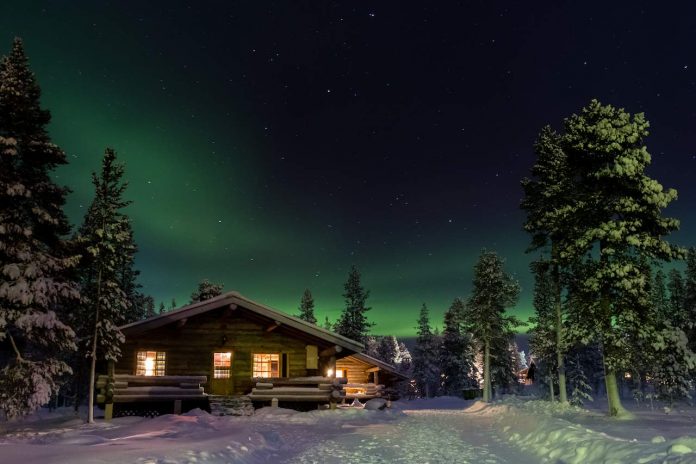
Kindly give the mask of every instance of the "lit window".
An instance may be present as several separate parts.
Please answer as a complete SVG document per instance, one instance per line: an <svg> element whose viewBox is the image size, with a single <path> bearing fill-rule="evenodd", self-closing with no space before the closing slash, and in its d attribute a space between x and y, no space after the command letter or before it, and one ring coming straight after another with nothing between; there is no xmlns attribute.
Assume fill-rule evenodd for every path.
<svg viewBox="0 0 696 464"><path fill-rule="evenodd" d="M280 367L280 354L253 354L253 377L267 378L274 377L279 377Z"/></svg>
<svg viewBox="0 0 696 464"><path fill-rule="evenodd" d="M337 369L336 372L336 378L342 378L346 376L346 371L342 369Z"/></svg>
<svg viewBox="0 0 696 464"><path fill-rule="evenodd" d="M215 352L214 355L214 378L219 379L230 378L231 358L232 352Z"/></svg>
<svg viewBox="0 0 696 464"><path fill-rule="evenodd" d="M150 351L139 351L137 354L137 358L136 375L151 376L165 376L165 367L166 353L164 352Z"/></svg>

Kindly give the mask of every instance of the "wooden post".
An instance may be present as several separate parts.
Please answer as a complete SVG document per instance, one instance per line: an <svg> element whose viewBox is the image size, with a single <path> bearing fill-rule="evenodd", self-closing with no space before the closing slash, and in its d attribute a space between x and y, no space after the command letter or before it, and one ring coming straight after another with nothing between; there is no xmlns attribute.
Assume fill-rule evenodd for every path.
<svg viewBox="0 0 696 464"><path fill-rule="evenodd" d="M178 414L177 415L181 414L182 410L182 400L178 399L174 401L174 414Z"/></svg>
<svg viewBox="0 0 696 464"><path fill-rule="evenodd" d="M113 417L113 400L115 384L114 374L115 370L115 364L112 360L107 363L107 376L108 376L106 384L104 391L105 395L105 421L110 422Z"/></svg>

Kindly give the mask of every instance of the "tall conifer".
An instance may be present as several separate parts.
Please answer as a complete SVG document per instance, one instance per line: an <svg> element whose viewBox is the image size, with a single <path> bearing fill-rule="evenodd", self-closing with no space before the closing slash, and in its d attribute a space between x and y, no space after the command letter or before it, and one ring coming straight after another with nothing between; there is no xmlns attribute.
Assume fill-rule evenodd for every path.
<svg viewBox="0 0 696 464"><path fill-rule="evenodd" d="M65 153L50 141L46 128L50 120L50 113L40 107L40 89L31 70L20 39L15 39L10 54L0 60L0 343L10 350L11 354L5 365L0 368L0 411L10 418L31 412L47 402L58 387L60 377L72 371L62 359L64 354L75 349L75 332L61 320L66 306L79 297L77 286L68 273L77 263L78 257L69 255L64 238L70 228L63 210L67 189L55 184L51 178L52 169L66 163Z"/></svg>

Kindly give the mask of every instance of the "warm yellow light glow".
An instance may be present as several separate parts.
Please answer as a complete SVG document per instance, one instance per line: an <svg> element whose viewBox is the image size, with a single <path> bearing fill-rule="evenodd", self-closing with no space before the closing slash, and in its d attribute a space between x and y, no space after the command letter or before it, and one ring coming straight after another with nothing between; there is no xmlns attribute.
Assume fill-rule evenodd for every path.
<svg viewBox="0 0 696 464"><path fill-rule="evenodd" d="M336 377L339 378L343 378L343 370L340 370L340 369L336 371Z"/></svg>
<svg viewBox="0 0 696 464"><path fill-rule="evenodd" d="M153 376L154 374L155 363L155 359L152 357L146 357L145 362L145 375L148 376Z"/></svg>
<svg viewBox="0 0 696 464"><path fill-rule="evenodd" d="M327 371L327 377L332 377L334 372L333 369L329 368Z"/></svg>

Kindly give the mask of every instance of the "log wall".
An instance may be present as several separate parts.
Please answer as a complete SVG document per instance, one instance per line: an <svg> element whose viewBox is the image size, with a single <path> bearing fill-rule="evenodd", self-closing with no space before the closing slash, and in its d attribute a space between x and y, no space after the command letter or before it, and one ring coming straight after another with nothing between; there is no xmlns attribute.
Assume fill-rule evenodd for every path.
<svg viewBox="0 0 696 464"><path fill-rule="evenodd" d="M289 367L287 373L289 377L297 377L318 375L318 370L306 368L306 346L310 344L318 346L319 351L330 346L318 340L306 338L291 329L287 330L281 325L273 328L273 324L259 319L242 308L233 309L221 308L193 317L182 324L177 322L139 334L130 335L126 334L126 341L122 348L122 357L115 367L115 374L136 374L136 355L138 351L166 351L165 375L204 375L208 377L208 383L204 385L206 393L210 391L210 383L213 376L213 351L232 351L231 394L244 394L250 392L253 385L252 374L252 354L270 353L287 354Z"/></svg>

